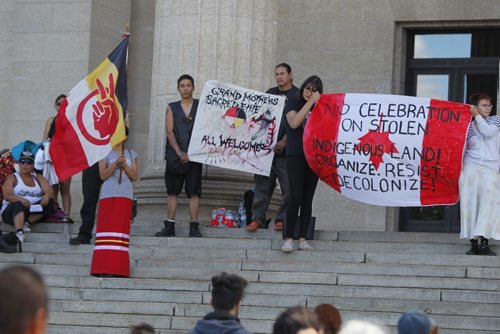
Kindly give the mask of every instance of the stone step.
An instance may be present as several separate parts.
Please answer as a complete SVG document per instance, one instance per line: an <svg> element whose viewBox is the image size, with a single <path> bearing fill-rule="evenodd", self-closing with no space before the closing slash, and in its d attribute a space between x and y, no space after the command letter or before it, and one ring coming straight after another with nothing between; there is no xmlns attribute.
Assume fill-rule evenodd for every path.
<svg viewBox="0 0 500 334"><path fill-rule="evenodd" d="M409 254L447 254L460 255L464 253L466 248L461 244L427 243L396 243L374 242L341 241L319 240L315 240L310 243L317 250L332 251L355 252L364 251L364 252ZM211 248L256 249L272 249L277 250L281 249L282 239L255 238L251 238L207 237L196 239L180 236L173 238L165 238L142 236L131 236L131 246L160 246L182 248L202 247ZM69 241L69 236L61 233L27 233L26 238L26 243L58 243L67 244ZM493 251L498 247L492 246Z"/></svg>
<svg viewBox="0 0 500 334"><path fill-rule="evenodd" d="M282 277L270 278L276 281L287 281L288 272L309 273L318 273L389 276L404 277L430 277L465 278L469 280L476 278L483 278L481 274L485 273L487 279L494 274L493 268L474 268L447 266L418 266L398 264L350 263L327 261L319 263L306 260L295 260L291 258L286 261L265 260L215 259L210 259L210 271L228 271L232 272L241 271L258 271L264 280L268 277L265 272L270 272L283 271ZM166 259L152 258L137 258L131 257L131 269L133 277L152 277L159 274L158 278L167 278L161 274L175 269L181 276L183 268L186 275L196 269L203 271L207 266L207 262L203 259L186 261L186 258L170 258ZM74 268L79 273L86 270L82 276L87 276L91 259L90 254L86 256L70 254L61 255L37 254L30 257L23 253L20 258L26 260L21 263L29 264L33 263L42 269L55 270L60 274L65 267ZM11 256L16 257L18 255L2 254L0 259ZM492 287L499 283L487 283ZM76 272L70 274L77 275Z"/></svg>
<svg viewBox="0 0 500 334"><path fill-rule="evenodd" d="M395 253L426 254L451 254L455 255L460 254L464 254L468 248L461 244L426 243L396 243L374 242L339 241L315 240L310 242L311 246L316 250L341 251L347 252L360 251L382 253ZM282 241L273 239L272 249L281 249ZM492 247L492 249L496 249L496 247Z"/></svg>
<svg viewBox="0 0 500 334"><path fill-rule="evenodd" d="M340 232L315 230L315 241L321 240L326 241L353 242L374 244L375 243L385 244L387 248L404 246L404 244L411 243L407 247L416 246L420 244L451 244L460 245L461 255L468 246L468 241L458 239L458 234L452 233L423 233L401 232L356 232L342 231ZM202 220L201 231L209 237L228 238L252 238L277 239L281 240L281 232L276 232L271 229L261 229L252 233L242 229L227 229L209 228L205 226L209 224L209 217L207 217L204 223ZM60 224L40 223L32 226L33 235L42 233L77 234L80 224ZM136 220L131 229L131 236L152 236L163 227L161 221L146 221ZM189 228L187 222L180 221L176 225L176 230L179 235L188 234ZM5 231L14 231L13 227L2 223L2 229ZM499 250L499 246L495 240L491 240L491 248Z"/></svg>
<svg viewBox="0 0 500 334"><path fill-rule="evenodd" d="M335 263L327 266L323 263L309 262L300 262L290 263L279 261L275 262L267 261L243 261L242 270L247 271L271 271L294 272L316 272L325 273L348 274L390 275L399 276L417 276L440 277L451 277L466 278L466 268L443 266L434 266L420 267L408 265L387 265L359 263Z"/></svg>
<svg viewBox="0 0 500 334"><path fill-rule="evenodd" d="M402 264L417 265L451 265L456 266L479 267L500 268L500 257L496 256L478 256L456 255L444 254L446 255L434 254L429 254L424 257L416 256L412 254L380 253L366 253L366 262L369 263ZM500 274L495 277L500 277Z"/></svg>
<svg viewBox="0 0 500 334"><path fill-rule="evenodd" d="M129 334L129 329L124 327L111 327L91 326L79 325L75 326L61 325L55 325L49 324L46 329L46 334L104 334L102 333L111 334ZM162 330L161 334L162 333L172 333L179 334L182 332L173 331L173 332Z"/></svg>
<svg viewBox="0 0 500 334"><path fill-rule="evenodd" d="M344 286L348 287L359 286L414 288L444 291L449 290L461 290L467 292L480 290L498 292L499 280L491 281L463 279L409 278L378 276L309 274L292 273L286 282L294 283L294 293L310 295L306 290L312 284L327 284L326 287ZM50 287L75 288L80 289L94 288L111 289L155 290L182 291L195 291L206 292L210 290L207 282L160 279L103 279L88 277L46 276L46 284ZM275 273L271 276L260 273L258 283L279 282L284 282L279 279L285 276L281 273ZM452 283L446 286L446 281ZM474 284L479 286L474 290ZM343 279L348 281L344 284ZM387 281L385 285L381 282ZM497 300L490 303L498 302Z"/></svg>
<svg viewBox="0 0 500 334"><path fill-rule="evenodd" d="M248 295L253 294L266 294L272 291L277 296L281 295L314 296L333 296L343 298L355 297L356 298L376 298L399 299L439 301L441 291L437 290L409 288L366 287L339 286L329 285L319 285L315 284L303 285L285 283L281 284L268 283L264 284L260 283L252 283L248 288ZM208 298L210 294L205 292L205 296ZM489 299L495 300L493 297Z"/></svg>
<svg viewBox="0 0 500 334"><path fill-rule="evenodd" d="M393 299L355 298L343 298L319 296L309 296L307 299L307 307L312 309L321 304L327 303L335 305L341 312L346 311L366 311L389 312L399 312L415 310L425 311L433 317L438 314L444 315L461 316L461 315L475 317L498 317L498 304L476 303L472 305L466 302L432 301Z"/></svg>
<svg viewBox="0 0 500 334"><path fill-rule="evenodd" d="M152 302L144 303L132 303L129 301L122 302L110 301L71 301L59 301L50 305L51 312L85 313L91 311L95 313L110 314L136 314L153 315L172 316L181 311L183 312L185 305L193 305L191 304L163 303ZM179 309L180 306L183 309Z"/></svg>
<svg viewBox="0 0 500 334"><path fill-rule="evenodd" d="M202 227L205 238L197 239L187 238L188 224L177 223L178 238L158 238L151 236L162 227L160 222L152 223L146 220L139 220L132 226L130 254L132 278L96 278L89 275L93 245L69 246L68 241L70 234L78 231L79 224L35 224L32 234L28 232L23 254L0 254L0 268L16 263L28 264L42 273L49 288L51 313L48 333L127 333L130 323L149 322L164 334L184 333L211 309L210 277L224 270L243 276L250 282L240 313L243 325L255 333L268 333L276 316L287 307L301 305L311 308L325 302L334 304L340 309L344 320L362 318L384 326L389 333L396 333L395 327L401 312L408 310L427 310L440 326L440 333L451 334L479 333L484 334L497 334L500 327L500 257L463 256L468 247L466 240L459 240L456 234L353 232L316 231L316 240L312 241L315 251L286 254L281 252L281 233L262 229L253 234L241 229L219 229Z"/></svg>
<svg viewBox="0 0 500 334"><path fill-rule="evenodd" d="M287 261L291 259L301 261L361 262L377 264L439 265L446 266L483 267L488 270L482 270L484 278L487 273L493 278L500 276L497 269L500 268L500 257L474 256L447 254L428 254L424 257L401 252L397 253L387 252L371 252L379 246L372 244L364 248L360 247L351 251L338 250L305 252L295 252L291 254L285 254L276 249L246 249L242 248L227 250L232 245L225 242L219 242L217 246L190 248L184 248L180 251L173 252L167 247L162 247L168 243L168 238L152 238L145 241L153 240L156 245L148 245L148 241L142 243L146 245L138 245L133 242L130 249L132 258L137 257L154 256L158 258L166 257L173 258L227 258L256 260ZM93 245L71 246L67 243L42 243L32 242L28 240L23 246L24 254L0 254L0 258L5 258L4 262L10 262L33 263L34 259L31 253L38 254L42 253L49 254L92 254ZM342 243L347 248L353 249L354 245ZM48 238L60 241L58 237L53 236ZM192 239L183 240L192 243ZM478 274L475 270L470 274ZM213 242L221 241L217 239Z"/></svg>
<svg viewBox="0 0 500 334"><path fill-rule="evenodd" d="M98 310L99 313L138 314L153 314L180 317L187 317L199 319L211 310L210 305L190 304L146 303L106 302L90 302L86 301L72 302L62 302L62 307L52 310L56 312L83 312L91 306L93 311ZM371 319L372 321L381 325L389 325L397 323L401 309L409 309L419 302L406 301L384 301L384 305L398 306L402 308L386 309L386 315L381 317L378 309L371 308L365 311L361 310L354 311L341 307L352 299L342 299L343 302L337 303L338 308L342 311L343 320L354 319ZM244 323L249 323L249 320L268 320L272 321L286 308L272 307L255 307L243 305L240 311L240 317ZM456 321L456 316L445 316L435 312L437 308L433 308L431 316L441 324L445 324L447 321L451 323ZM482 326L485 322L481 316L472 316L466 315L465 320L461 321L467 323L467 328L473 329L477 329L478 326L471 325L470 319L480 319L475 321ZM369 306L366 300L355 299L360 306ZM492 322L489 322L488 327L495 326L498 322L498 318ZM494 310L490 307L489 313ZM420 302L417 306L424 305ZM464 318L462 314L460 318ZM469 310L472 309L469 305Z"/></svg>
<svg viewBox="0 0 500 334"><path fill-rule="evenodd" d="M398 243L436 243L468 245L468 240L461 240L457 233L431 233L409 232L381 232L355 231L333 231L315 230L315 240L348 241ZM229 238L273 238L281 239L281 232L276 232L271 229L260 229L255 232L248 232L243 229L228 229L206 228L205 225L209 223L210 217L206 217L201 226L202 230L214 237ZM42 233L65 233L68 231L73 234L77 233L80 226L80 223L70 224L39 223L32 226L33 232ZM131 228L131 234L144 236L153 234L162 228L162 222L140 219L136 219ZM179 221L176 225L176 229L183 232L189 229L187 222ZM14 231L14 227L2 223L2 229L5 231ZM495 240L490 240L491 246L496 246L499 242ZM74 217L75 220L80 217Z"/></svg>
<svg viewBox="0 0 500 334"><path fill-rule="evenodd" d="M281 297L293 299L295 303L290 305L308 303L308 298L319 297L385 299L444 302L462 302L488 304L500 304L500 291L489 291L428 288L364 286L352 286L313 284L267 283L251 282L248 287L244 304L252 306L286 306L280 303ZM149 285L153 282L143 282L139 280L131 281L125 284L117 279L99 282L100 286L95 288L96 283L90 283L85 287L62 287L50 286L50 296L52 300L91 301L122 301L133 300L137 302L147 302L208 304L211 298L209 290L201 288L197 290L181 290L188 285L180 283L171 289L167 285L163 285L164 289L156 287L153 291ZM118 290L117 285L121 285Z"/></svg>
<svg viewBox="0 0 500 334"><path fill-rule="evenodd" d="M171 329L172 320L172 316L162 315L127 314L91 313L61 312L50 312L50 325L79 326L91 327L93 326L101 328L101 333L108 333L107 328L118 327L127 327L133 324L144 322L151 324L158 330L167 329Z"/></svg>
<svg viewBox="0 0 500 334"><path fill-rule="evenodd" d="M198 280L186 280L138 278L100 278L89 276L84 277L70 276L59 276L45 275L44 277L46 285L50 287L73 288L92 288L115 289L134 289L138 290L142 289L149 290L189 291L209 291L209 282Z"/></svg>
<svg viewBox="0 0 500 334"><path fill-rule="evenodd" d="M341 274L337 276L337 285L342 286L368 286L391 287L425 288L432 289L440 289L445 290L449 289L470 290L493 291L497 292L500 291L500 279L493 280L462 278L452 278L448 277L444 278L434 277L411 277L411 278L400 276L354 275L345 275Z"/></svg>
<svg viewBox="0 0 500 334"><path fill-rule="evenodd" d="M206 260L193 260L187 261L183 258L163 258L163 259L147 257L136 258L131 258L131 268L163 268L167 269L174 268L202 268L206 267ZM92 256L70 255L37 254L35 257L35 264L64 265L77 265L89 267L91 263ZM236 271L240 269L242 260L236 259L211 259L211 267L221 270Z"/></svg>
<svg viewBox="0 0 500 334"><path fill-rule="evenodd" d="M175 268L167 270L163 268L132 268L131 276L135 278L153 278L179 280L206 280L215 275L220 273L222 269L210 267L201 269L195 269L189 268L183 269ZM79 277L88 277L90 274L90 270L89 266L59 265L30 265L29 266L40 272L43 276L56 276ZM254 271L240 271L235 272L249 281L256 282L258 281L258 272ZM12 265L12 263L2 263L0 260L0 269ZM107 278L99 278L104 280Z"/></svg>

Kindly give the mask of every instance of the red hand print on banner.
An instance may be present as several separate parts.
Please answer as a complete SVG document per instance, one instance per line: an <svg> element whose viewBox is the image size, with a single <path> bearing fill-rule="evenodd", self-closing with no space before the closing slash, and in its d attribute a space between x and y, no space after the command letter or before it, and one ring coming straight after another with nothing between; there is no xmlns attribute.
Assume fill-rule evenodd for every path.
<svg viewBox="0 0 500 334"><path fill-rule="evenodd" d="M100 97L92 106L93 110L94 126L102 138L106 138L114 133L118 120L118 110L114 98L115 91L114 86L113 76L110 72L109 77L109 87L104 87L100 79L96 80Z"/></svg>
<svg viewBox="0 0 500 334"><path fill-rule="evenodd" d="M118 124L119 114L119 110L115 101L115 95L114 78L112 73L108 74L109 86L105 87L100 79L96 79L97 88L84 98L78 106L77 117L77 123L84 137L90 142L96 145L105 145L109 143L111 138L115 131ZM97 138L90 134L85 125L83 118L83 114L87 104L95 95L97 97L97 101L92 104L92 113L94 129L98 131L100 138Z"/></svg>

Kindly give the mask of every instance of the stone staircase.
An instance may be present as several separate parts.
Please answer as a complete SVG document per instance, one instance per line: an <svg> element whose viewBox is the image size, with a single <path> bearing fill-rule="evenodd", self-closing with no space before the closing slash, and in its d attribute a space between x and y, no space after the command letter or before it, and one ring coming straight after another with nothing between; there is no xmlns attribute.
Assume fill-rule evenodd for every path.
<svg viewBox="0 0 500 334"><path fill-rule="evenodd" d="M178 224L176 238L157 238L151 236L162 226L141 221L133 224L131 242L131 279L89 277L92 245L70 246L68 242L69 236L76 233L78 225L54 224L41 224L33 227L33 232L28 233L23 254L0 254L0 268L15 263L31 265L44 275L50 294L50 315L48 333L127 333L130 324L145 322L152 324L161 333L185 333L205 314L210 311L210 277L222 271L239 274L248 280L249 284L240 314L243 325L254 333L270 333L274 318L288 306L301 305L312 308L321 303L332 303L339 308L344 319L365 319L384 326L388 333L395 333L395 326L401 312L409 310L427 310L441 328L441 334L489 334L500 333L500 257L468 256L462 255L468 248L467 242L458 240L457 234L315 231L314 251L285 254L280 251L281 234L270 230L261 230L251 233L238 229L201 228L205 237L200 239L187 239L188 230L187 225ZM500 247L494 245L492 249L500 253Z"/></svg>

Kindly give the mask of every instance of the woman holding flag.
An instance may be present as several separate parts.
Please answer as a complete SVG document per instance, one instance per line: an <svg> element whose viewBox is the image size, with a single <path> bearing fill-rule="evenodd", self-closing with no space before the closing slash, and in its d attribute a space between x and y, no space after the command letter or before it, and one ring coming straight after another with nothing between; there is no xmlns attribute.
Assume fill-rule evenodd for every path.
<svg viewBox="0 0 500 334"><path fill-rule="evenodd" d="M129 243L133 196L133 190L132 183L138 179L137 155L133 150L124 148L125 141L114 146L110 153L103 159L99 161L99 172L103 183L100 194L96 232L96 238L91 267L91 275L120 276L129 277ZM128 136L128 128L126 132Z"/></svg>
<svg viewBox="0 0 500 334"><path fill-rule="evenodd" d="M466 255L497 255L489 247L488 238L500 240L500 115L490 116L493 107L492 98L484 94L473 94L469 99L471 106L470 111L474 118L469 127L466 144L463 167L459 182L460 194L461 238L466 238L470 240L471 248Z"/></svg>
<svg viewBox="0 0 500 334"><path fill-rule="evenodd" d="M323 91L323 87L321 79L317 76L313 75L304 81L301 87L297 98L287 102L284 112L286 116L287 124L286 132L287 138L286 154L287 158L287 170L289 179L290 195L286 216L285 233L285 240L282 247L283 252L293 252L293 238L296 224L299 223L299 239L298 250L312 250L312 248L305 239L312 215L312 203L318 180L318 177L309 166L304 154L302 138L306 122L311 112ZM300 221L297 222L298 218L300 208Z"/></svg>

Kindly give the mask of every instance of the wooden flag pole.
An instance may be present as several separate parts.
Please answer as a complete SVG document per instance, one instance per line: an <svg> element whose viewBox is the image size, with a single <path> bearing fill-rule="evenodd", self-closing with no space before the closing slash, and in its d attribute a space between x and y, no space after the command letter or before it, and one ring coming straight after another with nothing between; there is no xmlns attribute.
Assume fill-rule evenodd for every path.
<svg viewBox="0 0 500 334"><path fill-rule="evenodd" d="M122 37L124 37L130 35L130 30L129 23L127 23L126 26L126 31L124 32L122 32ZM124 165L120 166L120 171L118 181L119 186L122 182L123 171ZM121 155L124 156L125 148L125 140L122 144L122 148ZM124 120L125 122L125 126L128 126L128 113L127 116ZM128 64L128 50L127 52L127 66Z"/></svg>

